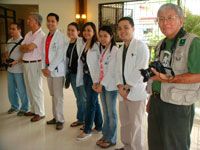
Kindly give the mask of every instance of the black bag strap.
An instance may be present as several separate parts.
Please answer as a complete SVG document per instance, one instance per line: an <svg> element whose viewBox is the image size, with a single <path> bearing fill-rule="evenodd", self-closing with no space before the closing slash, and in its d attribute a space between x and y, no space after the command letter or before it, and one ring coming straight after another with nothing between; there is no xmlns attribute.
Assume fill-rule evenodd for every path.
<svg viewBox="0 0 200 150"><path fill-rule="evenodd" d="M9 54L10 57L11 54L18 45L20 45L23 40L23 37L19 42L15 44L15 45L11 50Z"/></svg>
<svg viewBox="0 0 200 150"><path fill-rule="evenodd" d="M71 67L72 60L72 56L76 45L77 43L77 39L73 46L70 57L69 67Z"/></svg>

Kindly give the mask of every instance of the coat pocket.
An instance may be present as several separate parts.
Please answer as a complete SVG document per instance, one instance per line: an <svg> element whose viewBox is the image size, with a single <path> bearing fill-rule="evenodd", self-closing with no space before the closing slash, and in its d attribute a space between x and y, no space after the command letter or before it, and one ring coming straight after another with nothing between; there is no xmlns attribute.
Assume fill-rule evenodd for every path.
<svg viewBox="0 0 200 150"><path fill-rule="evenodd" d="M198 94L196 90L184 90L182 89L172 88L170 92L171 92L171 100L175 102L180 103L180 104L183 103L191 104L197 101L198 99Z"/></svg>

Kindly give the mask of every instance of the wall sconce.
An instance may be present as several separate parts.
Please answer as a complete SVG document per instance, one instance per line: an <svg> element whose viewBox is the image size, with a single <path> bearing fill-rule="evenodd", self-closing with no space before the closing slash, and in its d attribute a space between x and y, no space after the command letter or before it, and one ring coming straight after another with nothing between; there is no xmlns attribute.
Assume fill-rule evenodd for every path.
<svg viewBox="0 0 200 150"><path fill-rule="evenodd" d="M87 18L86 14L83 14L79 15L81 14L76 14L75 18L78 19L86 19Z"/></svg>
<svg viewBox="0 0 200 150"><path fill-rule="evenodd" d="M86 14L82 14L81 17L82 19L86 19L86 17L87 19Z"/></svg>
<svg viewBox="0 0 200 150"><path fill-rule="evenodd" d="M75 18L78 19L80 19L80 14L76 14Z"/></svg>

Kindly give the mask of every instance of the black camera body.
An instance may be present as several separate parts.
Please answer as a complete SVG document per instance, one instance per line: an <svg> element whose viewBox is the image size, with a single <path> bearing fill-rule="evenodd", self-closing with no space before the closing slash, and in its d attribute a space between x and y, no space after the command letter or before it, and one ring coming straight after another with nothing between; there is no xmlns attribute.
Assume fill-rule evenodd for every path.
<svg viewBox="0 0 200 150"><path fill-rule="evenodd" d="M6 59L6 61L7 65L6 63L7 67L12 67L12 64L11 63L15 61L14 59L10 58Z"/></svg>
<svg viewBox="0 0 200 150"><path fill-rule="evenodd" d="M153 61L155 62L151 62L149 65L149 68L147 69L141 69L140 72L141 70L141 75L144 77L143 82L145 82L149 80L149 78L155 75L152 71L151 68L157 69L156 70L156 71L161 73L166 74L166 72L165 68L160 61Z"/></svg>

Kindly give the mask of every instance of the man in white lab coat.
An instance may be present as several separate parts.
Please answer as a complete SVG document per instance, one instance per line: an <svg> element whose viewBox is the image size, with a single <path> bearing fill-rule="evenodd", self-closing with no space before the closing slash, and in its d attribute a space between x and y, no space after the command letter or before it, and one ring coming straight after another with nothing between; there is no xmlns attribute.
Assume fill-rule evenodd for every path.
<svg viewBox="0 0 200 150"><path fill-rule="evenodd" d="M66 65L65 60L63 56L65 54L66 48L66 44L64 35L57 29L59 21L59 17L57 14L53 13L49 13L47 17L47 27L49 30L49 34L45 37L43 50L42 61L42 72L45 77L47 77L49 91L51 96L52 96L52 101L53 119L49 121L47 121L47 124L50 125L54 124L56 125L56 129L59 130L63 129L64 119L64 109L63 104L64 106L63 95L63 89L64 79L66 72Z"/></svg>
<svg viewBox="0 0 200 150"><path fill-rule="evenodd" d="M139 70L143 68L147 68L149 57L149 51L147 45L142 42L134 38L134 23L132 18L128 17L124 17L119 20L118 25L118 36L122 39L124 43L121 47L117 55L116 74L116 84L118 88L119 95L118 97L120 101L119 104L119 113L121 124L121 140L125 147L115 150L143 150L142 122L142 120L145 110L145 106L147 95L145 89L146 85L143 81L143 77L141 75Z"/></svg>

